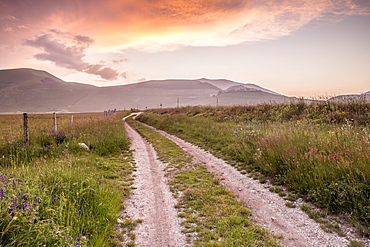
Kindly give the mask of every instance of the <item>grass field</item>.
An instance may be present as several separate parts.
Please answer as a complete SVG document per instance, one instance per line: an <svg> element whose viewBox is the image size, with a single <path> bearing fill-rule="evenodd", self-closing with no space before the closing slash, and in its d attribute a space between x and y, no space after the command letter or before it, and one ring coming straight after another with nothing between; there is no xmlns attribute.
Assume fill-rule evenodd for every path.
<svg viewBox="0 0 370 247"><path fill-rule="evenodd" d="M23 114L14 114L10 115L0 115L0 144L6 142L10 142L18 139L23 137L24 132L23 123ZM105 114L100 112L96 112L94 113L65 113L57 114L57 130L65 130L72 126L77 125L83 122L92 120L103 119ZM54 123L53 114L28 114L28 122L30 135L37 135L43 132L49 132L54 131ZM70 122L72 117L72 123Z"/></svg>
<svg viewBox="0 0 370 247"><path fill-rule="evenodd" d="M233 163L241 173L248 173L263 182L269 179L273 184L285 186L289 191L298 195L324 209L329 213L349 217L361 234L369 236L370 232L370 118L369 114L370 104L365 102L331 103L322 102L314 104L295 103L272 105L263 105L252 107L189 107L153 110L139 116L139 120L171 133L205 148Z"/></svg>
<svg viewBox="0 0 370 247"><path fill-rule="evenodd" d="M85 116L85 121L75 121L71 128L68 116L64 124L61 115L58 133L53 132L53 122L38 118L50 118L50 115L38 115L30 119L32 128L29 144L24 144L22 138L14 132L11 137L7 136L0 146L0 218L0 246L107 246L116 244L115 233L116 221L123 206L122 202L131 189L131 175L133 168L129 146L121 119L125 113L118 114L104 118L97 114L92 119L86 115L77 115L76 119ZM0 116L2 126L7 123L9 128L17 128L21 121L19 116L5 116ZM81 149L77 144L84 142L90 150ZM131 229L134 222L126 222L127 228Z"/></svg>
<svg viewBox="0 0 370 247"><path fill-rule="evenodd" d="M299 103L236 107L189 107L149 110L138 119L212 151L216 155L228 160L242 173L265 182L268 178L274 185L286 187L290 193L283 195L289 202L299 196L332 214L349 218L363 236L370 236L370 104L363 102L333 103L327 102L309 104ZM107 246L117 244L114 227L124 199L131 189L133 164L121 118L128 112L122 112L106 118L101 113L87 114L74 114L73 126L70 122L70 115L58 115L58 131L53 131L53 115L30 115L30 141L27 145L23 141L23 115L0 115L0 217L0 246L36 245L41 244L48 246ZM237 232L208 231L210 223L214 229L220 229L217 212L202 208L216 203L204 193L218 192L221 201L230 201L232 197L229 192L220 189L210 174L200 167L192 167L193 171L186 168L188 158L167 141L154 142L160 152L163 148L162 158L168 162L180 161L181 168L174 163L172 190L176 193L185 195L178 207L183 209L182 216L189 234L196 231L201 237L199 245L206 246L207 242L220 237L232 240ZM251 231L258 231L267 243L272 240L265 234L241 218L249 214L236 203L228 206L234 207L238 215L232 215L224 221L236 219L244 227L251 226ZM130 232L136 222L126 221L128 236L135 237ZM193 218L195 207L202 215L201 219ZM198 181L203 181L208 190L196 187ZM201 222L208 213L216 213L208 217L213 220ZM90 150L81 149L78 144L84 142ZM202 205L199 198L209 199L206 205ZM142 130L150 138L160 138ZM301 208L309 214L314 214L309 208Z"/></svg>

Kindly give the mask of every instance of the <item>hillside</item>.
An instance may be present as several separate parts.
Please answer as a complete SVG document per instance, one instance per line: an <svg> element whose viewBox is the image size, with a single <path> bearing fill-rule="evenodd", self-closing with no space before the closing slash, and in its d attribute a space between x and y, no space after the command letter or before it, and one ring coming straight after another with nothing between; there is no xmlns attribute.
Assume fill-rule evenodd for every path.
<svg viewBox="0 0 370 247"><path fill-rule="evenodd" d="M149 108L170 107L193 105L217 105L252 104L289 101L291 98L253 84L246 84L223 79L213 79L181 80L177 79L161 80L153 80L137 83L118 86L100 87L80 83L66 82L45 71L26 68L16 69L0 70L0 113L45 112L75 112L102 111L110 109L126 109L135 108L144 109Z"/></svg>
<svg viewBox="0 0 370 247"><path fill-rule="evenodd" d="M219 105L255 105L265 103L278 103L296 101L297 97L289 97L251 83L242 83L224 79L209 79L203 78L190 80L182 79L154 80L118 86L98 87L86 84L71 82L66 82L48 72L39 70L22 68L16 69L0 70L0 113L18 113L27 112L31 113L44 112L93 112L111 109L125 109L136 108L140 109L183 106L206 105L214 106ZM343 102L351 100L370 100L370 91L362 94L340 95L329 99L329 101Z"/></svg>
<svg viewBox="0 0 370 247"><path fill-rule="evenodd" d="M338 102L345 102L343 103L354 101L370 101L370 91L360 94L356 94L344 95L340 95L330 98L329 101Z"/></svg>
<svg viewBox="0 0 370 247"><path fill-rule="evenodd" d="M0 113L34 112L68 112L71 106L97 89L97 87L79 83L74 83L66 82L44 71L29 69L14 69L10 70L0 70Z"/></svg>

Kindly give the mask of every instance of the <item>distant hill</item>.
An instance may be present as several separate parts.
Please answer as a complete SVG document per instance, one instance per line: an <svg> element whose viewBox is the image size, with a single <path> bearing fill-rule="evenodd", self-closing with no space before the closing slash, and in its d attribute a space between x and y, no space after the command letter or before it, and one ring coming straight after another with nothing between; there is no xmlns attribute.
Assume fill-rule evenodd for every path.
<svg viewBox="0 0 370 247"><path fill-rule="evenodd" d="M180 80L176 79L162 80L154 80L120 86L98 87L80 83L66 82L48 72L39 70L22 68L16 69L0 70L0 113L18 113L27 112L31 113L42 112L78 112L101 111L112 109L126 109L135 108L144 109L148 108L171 107L193 105L250 105L264 103L280 103L298 99L294 97L288 97L251 83L243 83L222 79L208 79L204 78L192 80Z"/></svg>
<svg viewBox="0 0 370 247"><path fill-rule="evenodd" d="M336 96L329 99L328 100L328 101L337 102L343 102L360 101L370 101L370 91L359 94L340 95Z"/></svg>
<svg viewBox="0 0 370 247"><path fill-rule="evenodd" d="M33 69L12 69L10 70L0 70L0 113L6 113L29 112L68 112L71 107L77 102L97 89L97 87L79 83L73 83L65 82L47 72Z"/></svg>

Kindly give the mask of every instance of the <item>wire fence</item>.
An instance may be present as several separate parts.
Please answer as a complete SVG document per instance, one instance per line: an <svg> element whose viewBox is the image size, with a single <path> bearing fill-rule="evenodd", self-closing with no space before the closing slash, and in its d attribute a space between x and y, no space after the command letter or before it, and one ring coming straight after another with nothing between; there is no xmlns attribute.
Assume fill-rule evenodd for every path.
<svg viewBox="0 0 370 247"><path fill-rule="evenodd" d="M73 126L87 121L98 120L111 115L117 111L113 110L108 110L108 111L93 113L68 113L36 114L31 114L25 113L21 115L20 114L8 115L0 115L0 143L13 142L13 141L22 139L26 143L30 140L30 133L35 133L46 132L55 133L60 130L65 130L73 127Z"/></svg>

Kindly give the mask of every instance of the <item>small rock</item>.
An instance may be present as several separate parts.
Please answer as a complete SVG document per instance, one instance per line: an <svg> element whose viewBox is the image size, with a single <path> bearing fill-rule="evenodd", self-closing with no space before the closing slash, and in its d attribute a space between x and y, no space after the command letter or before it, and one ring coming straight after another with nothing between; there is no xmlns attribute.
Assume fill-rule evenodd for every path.
<svg viewBox="0 0 370 247"><path fill-rule="evenodd" d="M78 143L78 146L84 149L89 150L89 147L84 143Z"/></svg>

